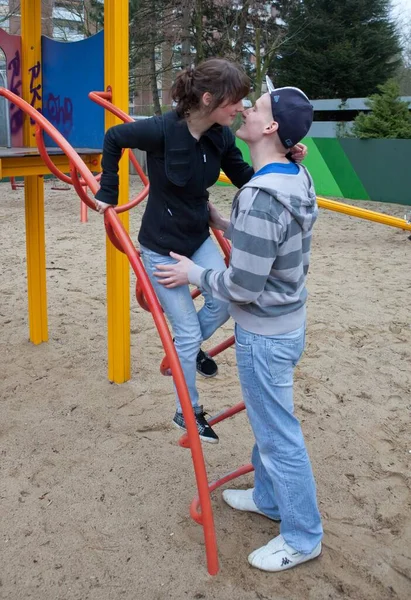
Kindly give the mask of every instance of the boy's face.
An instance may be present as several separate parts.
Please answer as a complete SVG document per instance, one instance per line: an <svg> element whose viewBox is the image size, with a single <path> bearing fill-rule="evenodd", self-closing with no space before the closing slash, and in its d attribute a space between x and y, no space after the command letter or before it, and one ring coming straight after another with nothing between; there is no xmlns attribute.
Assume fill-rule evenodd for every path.
<svg viewBox="0 0 411 600"><path fill-rule="evenodd" d="M236 136L248 143L256 142L263 138L263 136L270 132L273 133L272 128L275 127L275 132L277 128L273 117L271 107L271 101L269 93L265 93L257 100L253 107L244 111L242 117L243 123L236 133Z"/></svg>

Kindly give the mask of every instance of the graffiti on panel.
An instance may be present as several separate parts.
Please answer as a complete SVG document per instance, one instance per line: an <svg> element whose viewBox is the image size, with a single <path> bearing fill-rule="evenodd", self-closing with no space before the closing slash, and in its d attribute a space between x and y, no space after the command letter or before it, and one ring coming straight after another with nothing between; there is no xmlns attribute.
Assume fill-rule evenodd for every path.
<svg viewBox="0 0 411 600"><path fill-rule="evenodd" d="M41 113L41 104L42 96L40 95L40 91L42 86L41 83L37 83L38 78L40 77L41 71L41 65L39 60L37 63L29 69L30 77L30 90L29 88L30 96L30 105L35 108ZM34 124L34 120L30 119L31 124Z"/></svg>
<svg viewBox="0 0 411 600"><path fill-rule="evenodd" d="M57 97L50 93L47 99L47 113L48 118L53 125L57 127L62 134L67 137L71 132L73 125L73 104L71 98L65 97L62 101L59 94Z"/></svg>
<svg viewBox="0 0 411 600"><path fill-rule="evenodd" d="M19 96L21 96L21 88L22 84L21 75L21 63L19 51L16 51L14 56L8 64L8 70L11 71L10 84L10 91ZM12 135L17 133L21 130L23 123L23 113L14 103L10 103L10 131Z"/></svg>

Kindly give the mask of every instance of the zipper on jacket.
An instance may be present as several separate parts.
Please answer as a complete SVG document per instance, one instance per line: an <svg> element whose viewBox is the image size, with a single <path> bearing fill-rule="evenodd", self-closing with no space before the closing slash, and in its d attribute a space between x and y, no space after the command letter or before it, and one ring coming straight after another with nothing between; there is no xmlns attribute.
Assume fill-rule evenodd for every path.
<svg viewBox="0 0 411 600"><path fill-rule="evenodd" d="M207 167L205 166L206 162L206 153L204 148L203 145L200 140L198 142L201 155L202 155L203 162L202 177L202 185L204 190L205 182L205 175L206 169Z"/></svg>
<svg viewBox="0 0 411 600"><path fill-rule="evenodd" d="M205 149L204 148L201 142L199 142L200 150L202 154L203 162L204 163L206 163L207 162Z"/></svg>

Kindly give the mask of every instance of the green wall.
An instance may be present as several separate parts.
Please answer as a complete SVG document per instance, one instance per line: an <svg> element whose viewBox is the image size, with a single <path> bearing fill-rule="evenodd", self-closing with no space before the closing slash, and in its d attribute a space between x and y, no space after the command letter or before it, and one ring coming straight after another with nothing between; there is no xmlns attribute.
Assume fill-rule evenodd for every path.
<svg viewBox="0 0 411 600"><path fill-rule="evenodd" d="M314 179L317 195L363 200L369 200L407 205L411 205L411 140L376 139L366 140L343 138L307 138L303 141L308 147L308 154L304 163L310 171ZM251 162L248 148L245 143L237 139L237 143L246 161Z"/></svg>

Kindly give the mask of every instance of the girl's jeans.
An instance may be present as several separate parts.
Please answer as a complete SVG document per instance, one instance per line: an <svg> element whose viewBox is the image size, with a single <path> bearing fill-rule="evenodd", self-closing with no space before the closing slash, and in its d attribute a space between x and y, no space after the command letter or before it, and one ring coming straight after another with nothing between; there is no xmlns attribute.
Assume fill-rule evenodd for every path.
<svg viewBox="0 0 411 600"><path fill-rule="evenodd" d="M181 286L171 289L166 288L158 282L157 278L153 274L158 265L172 264L177 262L169 256L160 255L144 247L140 247L142 260L159 301L171 325L173 331L175 347L182 367L193 407L198 406L198 392L196 386L196 360L202 341L207 339L223 324L229 319L228 303L214 299L208 294L203 291L204 305L197 313L188 285ZM210 236L190 258L197 264L205 268L221 271L226 268L223 258ZM177 410L181 413L181 406L176 393L176 400Z"/></svg>

